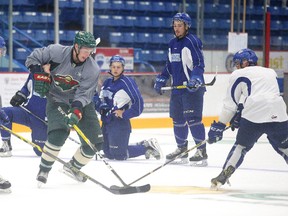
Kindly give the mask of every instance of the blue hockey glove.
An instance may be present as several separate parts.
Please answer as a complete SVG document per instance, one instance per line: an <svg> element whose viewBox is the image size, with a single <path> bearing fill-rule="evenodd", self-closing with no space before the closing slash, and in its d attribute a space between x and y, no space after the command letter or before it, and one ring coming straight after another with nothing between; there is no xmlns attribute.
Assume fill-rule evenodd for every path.
<svg viewBox="0 0 288 216"><path fill-rule="evenodd" d="M77 125L80 120L81 120L82 116L82 111L81 113L80 109L76 108L71 108L69 111L69 112L65 118L64 117L65 122L69 127L73 127L73 125Z"/></svg>
<svg viewBox="0 0 288 216"><path fill-rule="evenodd" d="M211 144L219 141L222 140L223 135L223 131L225 130L226 125L220 122L218 122L214 121L211 125L210 129L208 133L208 143Z"/></svg>
<svg viewBox="0 0 288 216"><path fill-rule="evenodd" d="M231 130L233 131L238 128L239 128L240 124L241 117L242 115L242 111L244 107L243 104L240 103L238 106L236 113L234 115L230 121Z"/></svg>
<svg viewBox="0 0 288 216"><path fill-rule="evenodd" d="M0 109L0 125L3 125L11 123L10 122L9 118L5 112L4 110Z"/></svg>
<svg viewBox="0 0 288 216"><path fill-rule="evenodd" d="M21 105L25 102L27 101L27 99L26 95L21 92L22 91L17 91L15 95L11 98L10 103L13 107L17 107Z"/></svg>
<svg viewBox="0 0 288 216"><path fill-rule="evenodd" d="M102 105L99 106L99 111L100 115L107 115L107 114L110 110L110 109L107 103L104 102L100 104Z"/></svg>
<svg viewBox="0 0 288 216"><path fill-rule="evenodd" d="M188 81L187 86L188 91L192 92L196 92L202 85L203 83L200 77L198 76L192 76L190 80Z"/></svg>
<svg viewBox="0 0 288 216"><path fill-rule="evenodd" d="M49 92L50 86L51 81L50 74L44 72L40 65L31 65L29 68L30 72L33 74L34 84L33 82L34 87L34 91L39 94L41 98L45 97L48 92Z"/></svg>
<svg viewBox="0 0 288 216"><path fill-rule="evenodd" d="M165 76L158 75L156 78L154 86L154 88L158 94L162 95L163 92L162 92L161 88L165 86L166 86L167 78L163 77Z"/></svg>

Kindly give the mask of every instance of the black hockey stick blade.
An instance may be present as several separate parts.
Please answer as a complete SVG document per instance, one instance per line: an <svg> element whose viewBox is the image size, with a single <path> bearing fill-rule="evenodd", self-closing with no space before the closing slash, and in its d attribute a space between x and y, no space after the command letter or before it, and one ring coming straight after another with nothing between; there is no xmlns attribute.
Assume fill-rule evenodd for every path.
<svg viewBox="0 0 288 216"><path fill-rule="evenodd" d="M114 185L111 186L110 189L111 190L116 194L118 193L121 194L127 194L140 193L144 193L150 191L151 187L150 184L145 184L147 185L137 186L129 186L121 187Z"/></svg>
<svg viewBox="0 0 288 216"><path fill-rule="evenodd" d="M207 83L206 83L202 86L213 86L216 81L216 77L215 75L211 82Z"/></svg>

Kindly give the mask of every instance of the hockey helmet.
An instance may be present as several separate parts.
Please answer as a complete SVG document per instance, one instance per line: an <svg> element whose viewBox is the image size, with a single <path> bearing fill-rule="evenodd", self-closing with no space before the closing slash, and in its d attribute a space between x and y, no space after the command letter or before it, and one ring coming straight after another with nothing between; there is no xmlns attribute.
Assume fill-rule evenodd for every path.
<svg viewBox="0 0 288 216"><path fill-rule="evenodd" d="M124 68L125 64L125 60L122 56L118 55L115 55L111 57L110 60L110 67L112 63L115 62L120 62L123 66Z"/></svg>
<svg viewBox="0 0 288 216"><path fill-rule="evenodd" d="M249 66L253 66L257 65L258 58L253 50L246 48L247 49L242 49L235 53L233 57L233 62L234 66L238 64L241 66L244 60L247 60L249 62Z"/></svg>
<svg viewBox="0 0 288 216"><path fill-rule="evenodd" d="M74 44L78 44L81 47L96 48L96 42L94 37L92 33L84 31L78 31L74 39Z"/></svg>
<svg viewBox="0 0 288 216"><path fill-rule="evenodd" d="M192 21L190 17L187 13L178 13L175 15L174 16L172 20L172 26L174 22L175 21L181 21L185 23L190 29L192 22Z"/></svg>
<svg viewBox="0 0 288 216"><path fill-rule="evenodd" d="M3 37L0 36L0 56L5 56L6 52L6 45L5 47L6 44L3 38Z"/></svg>

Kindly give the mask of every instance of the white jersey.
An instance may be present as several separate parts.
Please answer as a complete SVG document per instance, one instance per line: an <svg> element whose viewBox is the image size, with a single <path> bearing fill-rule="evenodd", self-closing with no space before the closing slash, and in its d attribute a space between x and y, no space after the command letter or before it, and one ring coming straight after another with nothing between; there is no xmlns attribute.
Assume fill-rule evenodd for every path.
<svg viewBox="0 0 288 216"><path fill-rule="evenodd" d="M229 80L229 85L225 99L222 111L219 117L219 121L225 123L229 122L233 116L236 111L238 103L244 101L244 108L242 112L242 117L250 121L255 123L274 122L280 122L287 121L288 117L286 111L286 105L280 93L277 81L277 76L276 72L272 69L266 68L259 66L250 66L242 69L238 69L233 72Z"/></svg>

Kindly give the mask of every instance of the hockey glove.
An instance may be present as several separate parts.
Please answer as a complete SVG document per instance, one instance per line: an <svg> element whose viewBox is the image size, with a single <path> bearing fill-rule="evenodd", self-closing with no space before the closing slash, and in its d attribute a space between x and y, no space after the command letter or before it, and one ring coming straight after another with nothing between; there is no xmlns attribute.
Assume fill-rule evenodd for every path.
<svg viewBox="0 0 288 216"><path fill-rule="evenodd" d="M222 140L223 135L223 131L225 130L226 125L220 122L218 122L214 121L212 124L208 133L208 143L211 144L219 141Z"/></svg>
<svg viewBox="0 0 288 216"><path fill-rule="evenodd" d="M167 78L166 78L163 76L159 75L157 76L155 81L156 81L154 85L154 88L158 94L162 95L163 92L162 92L161 88L165 86L166 86Z"/></svg>
<svg viewBox="0 0 288 216"><path fill-rule="evenodd" d="M42 98L46 96L46 95L49 91L51 80L50 75L42 70L41 66L39 65L31 65L29 68L31 73L33 74L34 84L34 91L39 94Z"/></svg>
<svg viewBox="0 0 288 216"><path fill-rule="evenodd" d="M76 108L71 108L69 111L68 115L65 118L65 122L69 127L73 127L73 125L77 125L80 120L81 120L82 116L82 111L81 113L80 109Z"/></svg>
<svg viewBox="0 0 288 216"><path fill-rule="evenodd" d="M110 109L107 103L104 102L100 104L102 105L99 106L99 111L100 115L107 115L107 114L110 110Z"/></svg>
<svg viewBox="0 0 288 216"><path fill-rule="evenodd" d="M239 128L240 124L241 117L243 108L244 108L243 104L240 103L238 106L236 113L234 115L230 121L231 130L233 131L238 128Z"/></svg>
<svg viewBox="0 0 288 216"><path fill-rule="evenodd" d="M9 118L5 112L4 110L0 109L0 125L3 125L11 123L10 122Z"/></svg>
<svg viewBox="0 0 288 216"><path fill-rule="evenodd" d="M11 98L10 103L13 107L17 107L21 105L25 102L27 101L27 99L26 95L21 92L22 91L17 91L15 95Z"/></svg>
<svg viewBox="0 0 288 216"><path fill-rule="evenodd" d="M188 83L187 84L187 88L189 92L195 92L201 87L203 83L200 77L198 76L192 76Z"/></svg>

